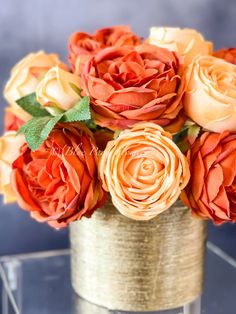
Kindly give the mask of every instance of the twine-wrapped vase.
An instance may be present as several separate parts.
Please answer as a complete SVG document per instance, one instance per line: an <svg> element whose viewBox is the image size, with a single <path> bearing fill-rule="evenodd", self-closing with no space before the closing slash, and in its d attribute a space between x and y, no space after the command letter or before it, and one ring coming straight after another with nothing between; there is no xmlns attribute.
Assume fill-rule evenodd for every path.
<svg viewBox="0 0 236 314"><path fill-rule="evenodd" d="M72 275L72 284L75 291L83 298L91 302L113 310L136 311L155 311L181 307L197 298L202 292L203 282L206 228L206 222L193 218L189 209L178 202L168 210L150 221L135 221L125 217L116 210L110 201L102 208L96 211L92 218L72 223L70 227Z"/></svg>

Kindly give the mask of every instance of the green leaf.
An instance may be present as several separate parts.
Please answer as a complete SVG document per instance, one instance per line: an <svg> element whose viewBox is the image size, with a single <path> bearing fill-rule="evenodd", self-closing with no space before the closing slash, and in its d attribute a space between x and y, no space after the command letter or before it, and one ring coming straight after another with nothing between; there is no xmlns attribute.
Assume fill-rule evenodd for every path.
<svg viewBox="0 0 236 314"><path fill-rule="evenodd" d="M49 116L45 117L35 117L30 120L23 125L23 130L21 131L25 134L25 138L28 145L33 151L37 149L47 138L53 128L56 124L62 118L62 114L54 117Z"/></svg>
<svg viewBox="0 0 236 314"><path fill-rule="evenodd" d="M176 144L182 140L187 134L188 132L189 126L185 125L179 132L173 135L173 140Z"/></svg>
<svg viewBox="0 0 236 314"><path fill-rule="evenodd" d="M47 138L54 127L61 119L63 115L64 114L60 114L50 119L43 129L42 128L41 134L41 138L43 138L45 140Z"/></svg>
<svg viewBox="0 0 236 314"><path fill-rule="evenodd" d="M75 106L63 114L63 122L68 122L85 121L91 119L90 104L90 100L88 96L82 98Z"/></svg>
<svg viewBox="0 0 236 314"><path fill-rule="evenodd" d="M56 117L48 116L46 117L34 117L25 123L18 129L17 134L17 135L22 133L26 133L32 132L33 134L38 127L41 128L41 126L45 124L49 121L54 119ZM57 117L56 120L58 119Z"/></svg>
<svg viewBox="0 0 236 314"><path fill-rule="evenodd" d="M121 132L121 130L116 130L114 133L114 139L117 139L119 136Z"/></svg>
<svg viewBox="0 0 236 314"><path fill-rule="evenodd" d="M96 130L97 128L97 126L93 119L92 118L90 119L82 122L88 127L88 128L92 130Z"/></svg>
<svg viewBox="0 0 236 314"><path fill-rule="evenodd" d="M189 142L185 139L177 143L177 145L183 154L184 154L188 151L189 147Z"/></svg>
<svg viewBox="0 0 236 314"><path fill-rule="evenodd" d="M25 132L27 128L31 128L32 125L33 127L35 123L35 119L33 118L31 119L22 125L18 130L16 134L17 135L22 134L20 133L25 133Z"/></svg>
<svg viewBox="0 0 236 314"><path fill-rule="evenodd" d="M45 109L37 102L35 93L33 93L19 99L16 101L19 106L25 111L27 112L34 117L41 117L50 116L49 112Z"/></svg>
<svg viewBox="0 0 236 314"><path fill-rule="evenodd" d="M195 124L195 125L190 126L188 130L188 140L190 144L193 144L199 135L200 131L201 131L201 127Z"/></svg>
<svg viewBox="0 0 236 314"><path fill-rule="evenodd" d="M96 128L96 124L93 121L91 117L90 106L90 102L89 97L85 97L79 101L74 107L66 112L56 114L55 116L49 115L47 111L47 116L35 116L27 122L18 130L17 134L24 133L28 145L33 151L37 149L47 138L51 131L54 127L59 121L66 122L84 121L87 126L91 128ZM31 104L34 102L30 102L28 97L27 102L27 107L29 103ZM33 101L34 97L35 96L31 96Z"/></svg>
<svg viewBox="0 0 236 314"><path fill-rule="evenodd" d="M183 152L181 153L186 153L188 150L198 137L200 133L201 129L201 127L191 121L187 121L185 125L183 127L178 133L173 136L173 139L176 144L180 149Z"/></svg>

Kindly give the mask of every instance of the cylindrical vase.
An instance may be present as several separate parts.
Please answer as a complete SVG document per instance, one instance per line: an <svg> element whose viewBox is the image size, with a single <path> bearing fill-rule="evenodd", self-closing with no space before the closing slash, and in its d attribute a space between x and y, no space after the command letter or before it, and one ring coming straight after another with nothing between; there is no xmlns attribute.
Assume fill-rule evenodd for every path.
<svg viewBox="0 0 236 314"><path fill-rule="evenodd" d="M189 209L179 201L171 208L150 221L135 221L121 215L110 201L102 208L96 211L91 219L83 219L77 222L73 222L70 227L72 279L73 288L79 296L91 302L109 309L128 311L155 311L181 307L197 298L202 292L203 286L206 231L206 223L202 220L193 218Z"/></svg>

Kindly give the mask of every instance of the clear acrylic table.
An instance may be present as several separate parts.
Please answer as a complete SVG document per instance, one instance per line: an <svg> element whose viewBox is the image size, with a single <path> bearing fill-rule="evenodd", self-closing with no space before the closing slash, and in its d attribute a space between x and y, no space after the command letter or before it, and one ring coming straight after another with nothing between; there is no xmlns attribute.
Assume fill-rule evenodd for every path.
<svg viewBox="0 0 236 314"><path fill-rule="evenodd" d="M122 313L118 311L112 312L104 308L99 307L88 302L80 298L73 292L70 281L70 257L69 250L62 250L60 251L55 251L21 255L0 258L0 266L1 282L0 287L2 291L0 305L1 303L2 314L112 314ZM236 308L235 302L236 292L236 261L227 255L218 248L209 242L207 248L206 277L205 290L203 296L191 304L186 305L180 309L158 312L155 314L236 314Z"/></svg>

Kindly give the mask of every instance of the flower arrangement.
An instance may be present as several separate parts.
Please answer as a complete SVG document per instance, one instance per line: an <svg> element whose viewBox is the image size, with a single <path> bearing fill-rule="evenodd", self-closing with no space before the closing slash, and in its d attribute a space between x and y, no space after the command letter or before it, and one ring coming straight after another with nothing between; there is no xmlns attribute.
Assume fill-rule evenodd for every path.
<svg viewBox="0 0 236 314"><path fill-rule="evenodd" d="M121 214L136 220L149 220L171 207L179 198L192 209L194 216L212 220L217 224L236 221L236 56L234 47L213 52L213 44L205 39L197 31L188 29L153 27L148 38L144 41L127 26L117 26L95 31L94 35L78 31L69 38L69 66L63 63L57 55L40 52L29 54L12 69L10 78L5 87L4 95L8 104L5 110L5 129L0 141L0 190L6 203L15 201L35 219L40 222L45 222L56 228L66 227L69 223L85 217L90 218L96 209L102 207L110 196L114 205Z"/></svg>

